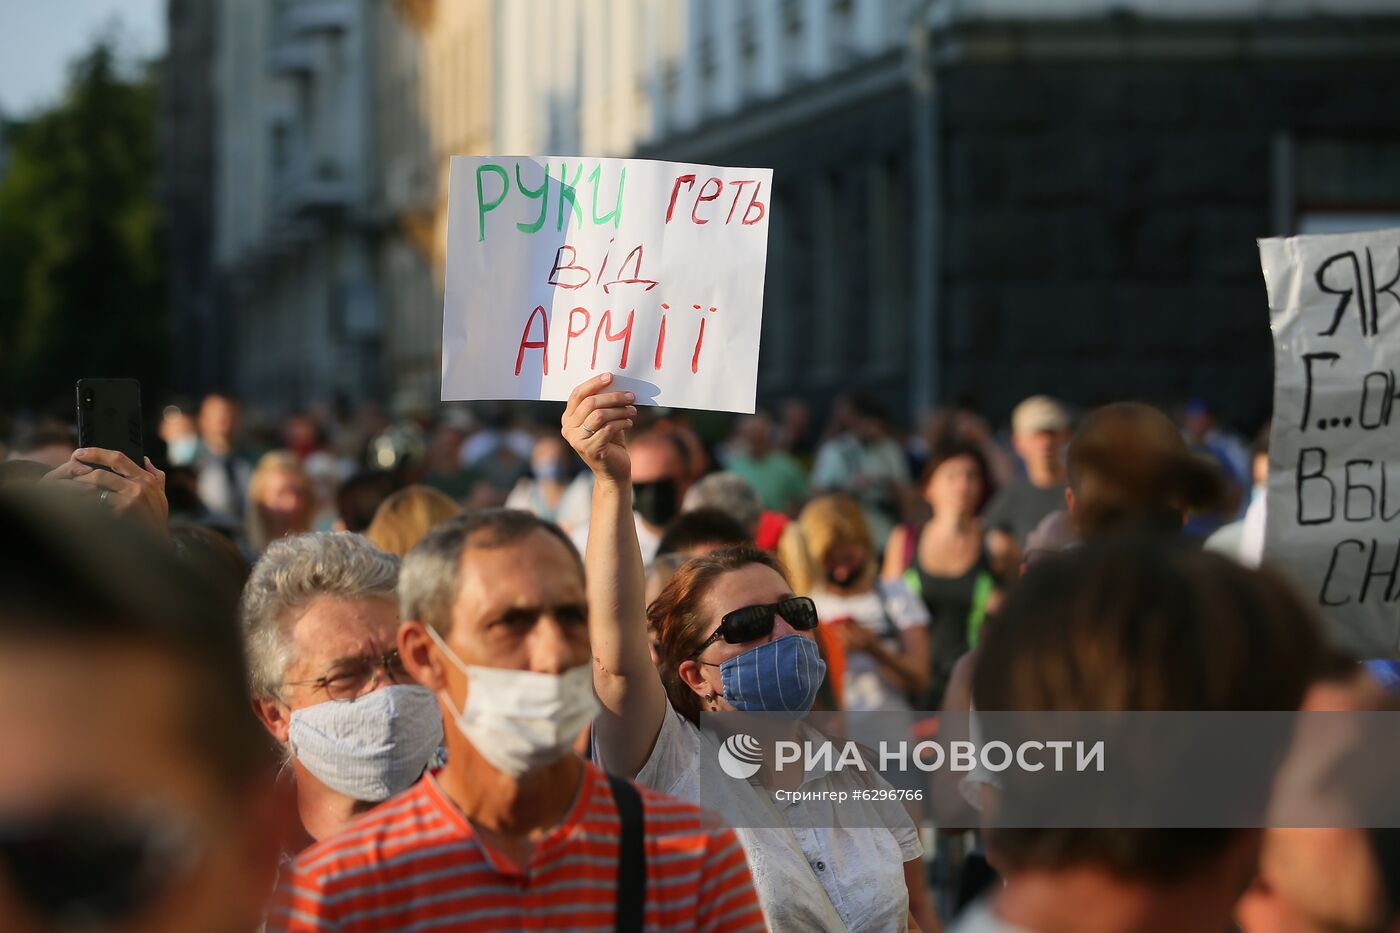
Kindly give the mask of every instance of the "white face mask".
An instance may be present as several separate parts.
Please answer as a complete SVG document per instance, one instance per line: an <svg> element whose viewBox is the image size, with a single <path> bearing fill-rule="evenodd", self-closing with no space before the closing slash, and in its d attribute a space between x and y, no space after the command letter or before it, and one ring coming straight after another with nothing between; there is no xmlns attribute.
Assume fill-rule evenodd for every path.
<svg viewBox="0 0 1400 933"><path fill-rule="evenodd" d="M375 803L407 789L420 777L441 744L444 731L434 693L418 685L390 685L349 701L327 701L291 712L289 727L289 746L292 756L328 787L356 800Z"/></svg>
<svg viewBox="0 0 1400 933"><path fill-rule="evenodd" d="M591 664L579 665L559 675L463 664L430 626L427 630L447 658L468 678L468 694L465 706L459 713L450 697L445 700L459 730L485 759L502 772L517 778L569 755L576 739L600 708L593 691Z"/></svg>

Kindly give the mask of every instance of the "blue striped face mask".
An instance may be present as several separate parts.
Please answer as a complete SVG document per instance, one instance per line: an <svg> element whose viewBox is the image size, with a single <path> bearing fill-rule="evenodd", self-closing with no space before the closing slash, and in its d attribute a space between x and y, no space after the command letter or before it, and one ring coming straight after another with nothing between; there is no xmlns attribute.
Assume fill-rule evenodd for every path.
<svg viewBox="0 0 1400 933"><path fill-rule="evenodd" d="M826 665L814 640L795 634L783 636L720 663L724 699L737 710L755 712L805 712L811 708L826 672Z"/></svg>

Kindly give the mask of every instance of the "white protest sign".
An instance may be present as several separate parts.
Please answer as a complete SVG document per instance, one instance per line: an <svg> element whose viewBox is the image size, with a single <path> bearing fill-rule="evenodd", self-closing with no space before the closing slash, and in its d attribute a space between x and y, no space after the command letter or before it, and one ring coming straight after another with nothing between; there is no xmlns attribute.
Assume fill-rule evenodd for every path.
<svg viewBox="0 0 1400 933"><path fill-rule="evenodd" d="M1264 557L1298 582L1326 620L1337 644L1363 658L1400 657L1400 422L1396 416L1397 368L1400 364L1400 230L1269 239L1259 242L1270 305L1275 348L1275 389Z"/></svg>
<svg viewBox="0 0 1400 933"><path fill-rule="evenodd" d="M597 372L618 372L615 388L633 390L641 403L742 412L754 411L772 172L768 169L742 169L639 160L562 157L453 157L451 163L442 360L442 400L495 399L566 399L576 385Z"/></svg>

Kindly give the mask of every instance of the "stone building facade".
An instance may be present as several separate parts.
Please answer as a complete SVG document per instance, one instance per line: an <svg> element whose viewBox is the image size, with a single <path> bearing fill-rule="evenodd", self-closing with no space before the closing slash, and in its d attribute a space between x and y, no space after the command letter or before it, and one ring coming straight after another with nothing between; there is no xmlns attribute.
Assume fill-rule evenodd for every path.
<svg viewBox="0 0 1400 933"><path fill-rule="evenodd" d="M819 405L856 385L880 393L907 420L934 403L966 398L1001 422L1019 397L1047 391L1084 406L1122 396L1171 403L1199 396L1243 429L1263 418L1271 397L1270 342L1255 237L1400 222L1400 135L1388 105L1400 88L1400 12L1387 0L1266 0L246 0L214 2L213 268L233 387L274 408L331 398L437 398L448 160L452 154L617 154L775 169L759 388L761 404L798 396Z"/></svg>

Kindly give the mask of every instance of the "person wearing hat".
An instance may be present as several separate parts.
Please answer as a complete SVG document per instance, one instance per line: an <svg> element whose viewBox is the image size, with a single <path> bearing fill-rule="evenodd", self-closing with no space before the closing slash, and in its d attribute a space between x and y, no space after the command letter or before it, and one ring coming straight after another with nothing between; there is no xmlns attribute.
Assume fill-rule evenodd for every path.
<svg viewBox="0 0 1400 933"><path fill-rule="evenodd" d="M1037 395L1024 400L1014 409L1012 417L1012 444L1025 469L1024 476L1002 488L988 506L984 521L993 533L1011 536L1022 550L1031 532L1051 513L1065 508L1067 479L1064 452L1070 436L1070 420L1064 406L1048 396Z"/></svg>

